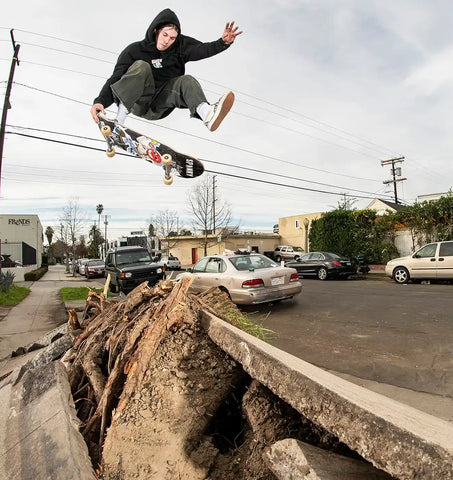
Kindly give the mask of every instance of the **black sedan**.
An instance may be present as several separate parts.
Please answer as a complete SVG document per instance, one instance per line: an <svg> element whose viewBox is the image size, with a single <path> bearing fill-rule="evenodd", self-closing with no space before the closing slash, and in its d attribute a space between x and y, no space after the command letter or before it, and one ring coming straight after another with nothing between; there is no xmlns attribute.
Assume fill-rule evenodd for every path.
<svg viewBox="0 0 453 480"><path fill-rule="evenodd" d="M357 273L354 263L349 259L330 252L311 252L302 256L297 260L290 261L285 263L286 266L297 269L299 278L307 276L315 276L320 280L325 280L328 278L346 278Z"/></svg>

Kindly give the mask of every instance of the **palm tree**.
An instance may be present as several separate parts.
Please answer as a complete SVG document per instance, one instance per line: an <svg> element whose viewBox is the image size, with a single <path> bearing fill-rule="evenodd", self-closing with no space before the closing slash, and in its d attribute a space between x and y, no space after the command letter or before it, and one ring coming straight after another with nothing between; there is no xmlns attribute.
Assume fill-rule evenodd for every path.
<svg viewBox="0 0 453 480"><path fill-rule="evenodd" d="M53 237L54 231L52 227L50 226L49 226L46 228L45 235L48 241L49 246L51 245Z"/></svg>
<svg viewBox="0 0 453 480"><path fill-rule="evenodd" d="M100 218L102 213L104 209L104 208L102 204L98 204L96 207L96 211L97 211L99 217L98 222L98 228L100 231Z"/></svg>

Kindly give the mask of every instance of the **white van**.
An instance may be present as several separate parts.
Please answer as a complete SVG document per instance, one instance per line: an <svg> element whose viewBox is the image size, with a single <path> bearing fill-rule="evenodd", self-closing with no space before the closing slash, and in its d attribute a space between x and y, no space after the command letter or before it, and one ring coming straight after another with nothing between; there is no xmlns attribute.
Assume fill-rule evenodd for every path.
<svg viewBox="0 0 453 480"><path fill-rule="evenodd" d="M446 280L453 279L453 241L445 241L443 242L434 242L423 246L413 254L408 256L394 259L389 261L385 268L386 275L394 279L396 283L403 284L411 280L415 281L428 279L433 280Z"/></svg>

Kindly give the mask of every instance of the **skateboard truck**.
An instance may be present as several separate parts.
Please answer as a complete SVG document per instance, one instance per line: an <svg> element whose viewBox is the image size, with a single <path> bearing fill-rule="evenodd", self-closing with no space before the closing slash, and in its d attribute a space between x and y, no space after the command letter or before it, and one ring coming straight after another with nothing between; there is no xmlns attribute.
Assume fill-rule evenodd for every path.
<svg viewBox="0 0 453 480"><path fill-rule="evenodd" d="M172 164L172 156L169 154L164 154L162 157L162 162L165 173L164 178L164 184L167 185L171 185L173 182L173 178L171 174Z"/></svg>

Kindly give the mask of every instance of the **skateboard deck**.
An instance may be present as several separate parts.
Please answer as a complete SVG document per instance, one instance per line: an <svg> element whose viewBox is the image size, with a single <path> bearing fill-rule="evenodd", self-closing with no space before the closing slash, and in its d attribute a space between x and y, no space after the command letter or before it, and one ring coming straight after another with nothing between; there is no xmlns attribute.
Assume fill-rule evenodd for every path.
<svg viewBox="0 0 453 480"><path fill-rule="evenodd" d="M164 183L169 186L173 181L172 171L174 170L180 176L184 178L194 178L200 176L204 171L204 167L201 161L191 156L183 154L174 150L168 146L146 135L141 134L110 119L99 113L99 128L107 143L107 156L112 157L115 155L115 146L117 146L129 153L130 153L164 169Z"/></svg>

